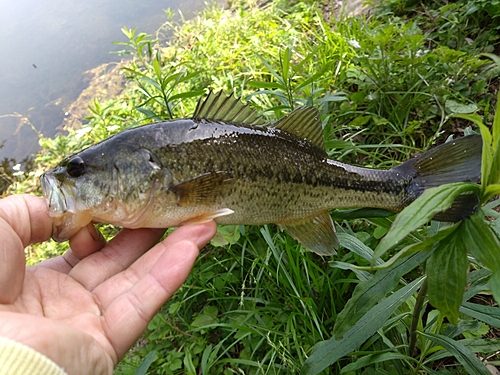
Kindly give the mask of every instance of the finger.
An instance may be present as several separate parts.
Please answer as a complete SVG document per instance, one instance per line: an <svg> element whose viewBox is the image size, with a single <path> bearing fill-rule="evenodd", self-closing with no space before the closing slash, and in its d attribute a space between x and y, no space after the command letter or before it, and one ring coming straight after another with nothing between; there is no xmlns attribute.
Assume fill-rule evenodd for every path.
<svg viewBox="0 0 500 375"><path fill-rule="evenodd" d="M48 209L44 199L30 195L23 194L6 197L0 200L0 218L4 220L14 231L17 236L22 241L23 248L32 243L44 241L49 239L52 233L52 228L53 220L48 214Z"/></svg>
<svg viewBox="0 0 500 375"><path fill-rule="evenodd" d="M69 239L70 249L60 256L46 260L36 265L35 267L43 267L52 269L62 273L68 274L80 261L82 259L102 249L106 245L106 241L100 232L95 228L93 224L88 224L88 225L79 230L74 236Z"/></svg>
<svg viewBox="0 0 500 375"><path fill-rule="evenodd" d="M21 291L25 273L25 265L24 248L21 241L4 219L0 219L0 238L4 239L0 242L0 304L10 304L18 297Z"/></svg>
<svg viewBox="0 0 500 375"><path fill-rule="evenodd" d="M93 224L89 223L88 225L82 228L73 236L69 240L69 244L73 254L74 254L77 259L82 259L97 251L101 250L106 244L106 241L99 230L97 230Z"/></svg>
<svg viewBox="0 0 500 375"><path fill-rule="evenodd" d="M197 225L189 225L178 228L168 236L165 240L158 244L145 254L125 271L111 278L93 290L100 302L101 310L107 309L110 304L122 294L129 292L132 287L150 272L151 269L158 263L159 259L166 250L179 242L187 239L194 243L200 249L213 237L216 231L216 226L213 221L208 223Z"/></svg>
<svg viewBox="0 0 500 375"><path fill-rule="evenodd" d="M92 290L106 280L127 268L141 256L145 252L155 245L164 233L164 229L144 229L124 229L104 247L99 251L92 254L82 260L70 271L69 275L81 284L88 290Z"/></svg>
<svg viewBox="0 0 500 375"><path fill-rule="evenodd" d="M21 291L25 273L25 264L24 249L28 244L49 239L52 232L52 221L47 212L47 207L43 199L34 196L24 195L15 195L0 200L0 260L0 303L12 303L19 295Z"/></svg>
<svg viewBox="0 0 500 375"><path fill-rule="evenodd" d="M32 267L35 268L39 267L48 268L56 271L61 273L68 274L72 269L80 260L72 253L71 249L70 249L61 256L59 256L45 260L33 266L28 267L28 268Z"/></svg>
<svg viewBox="0 0 500 375"><path fill-rule="evenodd" d="M198 246L193 242L185 240L167 247L150 273L143 277L131 290L114 301L104 313L106 334L118 358L122 357L147 327L147 325L159 308L167 301L186 279L199 252ZM161 247L166 245L161 243Z"/></svg>

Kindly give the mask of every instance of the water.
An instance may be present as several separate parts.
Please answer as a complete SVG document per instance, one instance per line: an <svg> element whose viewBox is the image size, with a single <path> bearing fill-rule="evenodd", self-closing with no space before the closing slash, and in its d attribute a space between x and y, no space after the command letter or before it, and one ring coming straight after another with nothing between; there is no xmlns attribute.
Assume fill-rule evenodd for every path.
<svg viewBox="0 0 500 375"><path fill-rule="evenodd" d="M154 33L167 19L164 10L171 8L175 13L179 9L187 19L204 6L203 0L123 0L119 1L105 0L15 0L0 0L0 141L5 143L0 150L0 160L7 157L19 160L39 149L36 133L23 120L22 116L26 116L39 132L46 136L54 136L64 116L64 107L77 98L86 85L83 76L84 72L106 62L117 61L121 58L109 53L124 48L111 43L126 40L120 29L124 26L131 28L136 27L141 32Z"/></svg>

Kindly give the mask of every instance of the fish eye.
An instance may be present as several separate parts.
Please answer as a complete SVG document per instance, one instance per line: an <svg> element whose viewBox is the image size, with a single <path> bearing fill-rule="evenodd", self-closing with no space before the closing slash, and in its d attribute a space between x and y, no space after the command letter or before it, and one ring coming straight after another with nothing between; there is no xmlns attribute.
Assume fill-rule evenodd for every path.
<svg viewBox="0 0 500 375"><path fill-rule="evenodd" d="M66 166L66 170L68 174L72 177L76 178L81 176L84 173L85 169L85 164L82 158L78 156L76 156L71 158L68 162Z"/></svg>

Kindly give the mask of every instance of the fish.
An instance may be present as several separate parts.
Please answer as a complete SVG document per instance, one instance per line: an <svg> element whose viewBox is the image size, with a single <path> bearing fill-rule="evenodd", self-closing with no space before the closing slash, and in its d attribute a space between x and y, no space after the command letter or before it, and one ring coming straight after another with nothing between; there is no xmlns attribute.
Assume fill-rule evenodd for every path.
<svg viewBox="0 0 500 375"><path fill-rule="evenodd" d="M125 130L62 160L57 167L41 176L41 185L50 216L54 218L53 237L57 242L67 240L83 227L91 223L105 222L128 228L166 228L215 220L219 224L255 225L278 224L308 250L323 256L334 255L340 246L329 210L343 208L378 208L398 213L429 188L453 182L477 182L480 177L482 141L480 134L470 135L447 142L390 169L380 170L349 165L327 158L319 111L313 106L300 107L273 123L266 122L255 110L232 95L210 92L205 99L200 99L192 117L153 123ZM461 195L448 210L435 216L437 220L455 222L472 215L478 207L478 197L473 194Z"/></svg>

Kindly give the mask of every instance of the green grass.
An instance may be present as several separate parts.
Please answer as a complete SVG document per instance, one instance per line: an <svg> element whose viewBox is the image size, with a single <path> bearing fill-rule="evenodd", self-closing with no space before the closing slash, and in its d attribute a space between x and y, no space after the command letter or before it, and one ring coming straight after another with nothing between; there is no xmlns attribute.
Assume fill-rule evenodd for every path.
<svg viewBox="0 0 500 375"><path fill-rule="evenodd" d="M122 29L130 40L122 45L133 58L124 70L129 79L127 88L116 100L90 102L91 114L82 129L67 129L67 134L40 140L43 149L36 157L34 171L13 180L10 193L36 190L39 173L54 166L62 157L124 129L157 120L190 116L200 95L210 89L236 93L273 121L301 105L314 105L320 110L328 155L337 160L363 166L389 168L472 126L484 136L483 185L457 184L432 190L396 217L383 215L362 219L364 211L333 211L341 244L339 255L329 260L307 252L276 226L250 227L220 227L218 239L204 249L186 283L153 319L142 339L119 364L115 374L162 374L445 374L487 373L475 353L497 365L498 358L489 356L499 350L498 340L490 340L489 328L500 328L499 297L500 201L492 199L500 193L500 111L495 92L500 71L498 34L500 15L483 0L423 5L397 0L383 2L370 17L324 20L321 7L311 2L274 2L258 7L251 3L236 3L227 11L211 6L198 17L179 26L168 21L155 37L127 28ZM483 200L480 213L454 226L429 221L434 207L447 206L456 194L473 191ZM31 264L64 251L67 246L50 242L26 250ZM160 37L166 27L175 35L167 42ZM106 236L112 236L116 229L102 226ZM449 281L448 294L439 286ZM481 291L487 302L477 303ZM431 209L422 211L425 202Z"/></svg>

